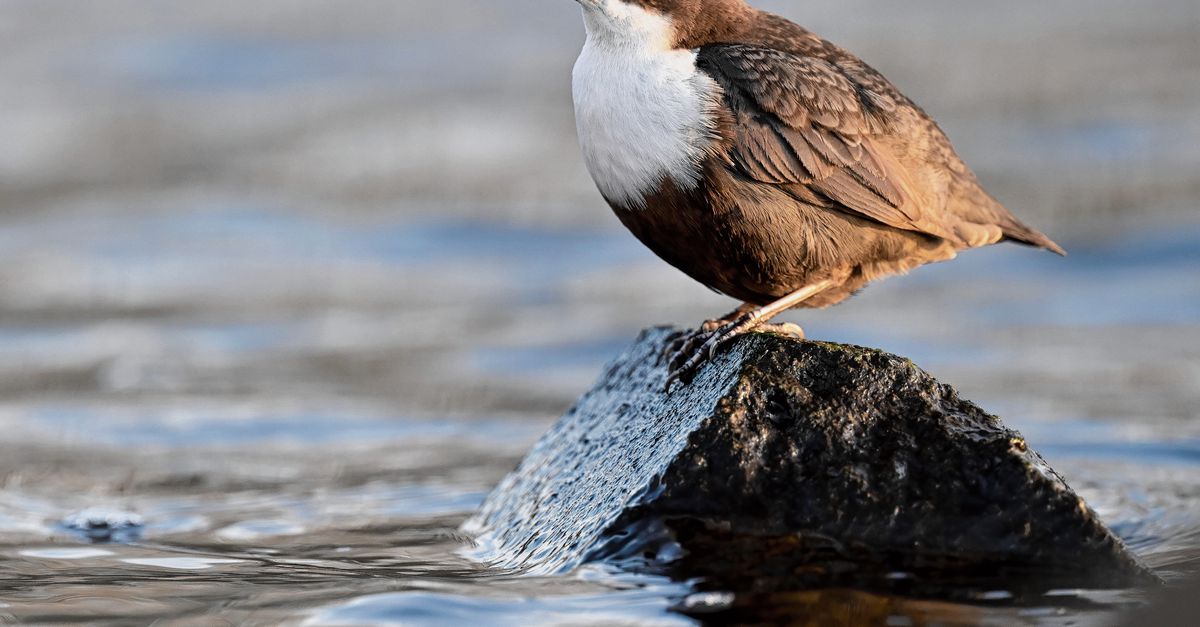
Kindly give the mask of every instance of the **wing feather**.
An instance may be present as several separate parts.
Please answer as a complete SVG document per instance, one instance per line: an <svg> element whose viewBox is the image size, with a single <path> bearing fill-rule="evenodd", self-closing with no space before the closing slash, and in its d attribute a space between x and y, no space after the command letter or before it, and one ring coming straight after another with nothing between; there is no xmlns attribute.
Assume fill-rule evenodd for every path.
<svg viewBox="0 0 1200 627"><path fill-rule="evenodd" d="M804 197L825 198L830 207L865 217L893 227L920 232L957 241L955 233L924 212L903 167L888 151L889 118L897 109L897 103L888 96L855 83L846 73L827 60L748 45L723 44L701 47L697 63L723 88L725 100L734 114L730 162L741 174L762 183L788 188L807 187Z"/></svg>

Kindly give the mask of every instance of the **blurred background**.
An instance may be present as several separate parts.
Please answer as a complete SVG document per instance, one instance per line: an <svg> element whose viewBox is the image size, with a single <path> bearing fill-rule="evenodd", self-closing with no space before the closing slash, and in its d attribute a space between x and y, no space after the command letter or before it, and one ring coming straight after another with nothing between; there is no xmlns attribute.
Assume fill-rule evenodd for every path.
<svg viewBox="0 0 1200 627"><path fill-rule="evenodd" d="M732 306L658 260L625 232L595 191L578 154L570 97L570 70L584 37L577 5L567 0L264 0L235 2L7 0L0 3L0 557L0 619L193 617L219 612L233 620L403 620L439 606L456 618L611 611L643 621L665 621L674 592L576 576L536 582L485 575L455 555L457 524L641 327L664 322L692 326ZM1148 562L1170 578L1200 570L1200 138L1200 4L1192 0L1016 0L1004 3L762 0L758 6L782 13L865 58L936 118L994 196L1070 250L1069 259L1006 244L886 281L833 310L788 314L814 338L865 344L903 354L1018 428ZM136 544L86 546L81 527L98 516L132 529Z"/></svg>

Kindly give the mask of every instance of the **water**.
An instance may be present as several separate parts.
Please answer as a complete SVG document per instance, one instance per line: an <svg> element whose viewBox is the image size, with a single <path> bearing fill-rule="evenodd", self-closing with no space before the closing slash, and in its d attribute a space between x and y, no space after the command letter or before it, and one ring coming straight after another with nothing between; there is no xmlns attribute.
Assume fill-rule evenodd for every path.
<svg viewBox="0 0 1200 627"><path fill-rule="evenodd" d="M21 0L0 6L0 283L0 622L345 624L386 623L689 623L706 613L738 611L769 619L854 607L863 621L1057 625L1104 622L1139 597L1120 591L1060 591L1026 605L991 590L970 603L880 597L836 589L761 599L697 592L686 584L594 566L548 578L490 570L463 557L458 524L642 326L671 322L690 325L732 307L657 261L614 223L580 165L567 98L569 67L582 35L575 6L549 9L549 0L353 2L174 3L121 0L102 5ZM1161 0L1151 12L1124 3L1071 0L1058 6L947 11L943 2L768 3L864 53L939 117L992 190L1072 250L1068 259L1013 246L983 250L879 284L831 311L788 314L816 338L865 344L904 354L1020 430L1146 562L1171 581L1200 573L1200 224L1196 222L1200 95L1194 44L1200 23L1194 1Z"/></svg>
<svg viewBox="0 0 1200 627"><path fill-rule="evenodd" d="M198 619L215 614L227 620L331 624L473 621L512 623L594 620L679 623L686 617L670 610L702 603L684 584L593 567L548 579L491 571L458 555L467 542L455 529L554 418L636 331L699 290L663 271L670 290L650 285L634 298L614 293L623 272L659 274L659 265L626 233L449 222L344 223L282 210L239 207L162 216L140 211L101 223L82 216L48 216L0 226L10 268L34 257L52 266L87 269L91 291L70 289L71 273L27 277L0 330L6 386L0 417L5 437L0 498L0 615L27 621ZM798 314L814 336L876 344L911 355L1023 432L1145 560L1169 578L1200 570L1200 431L1193 413L1200 390L1200 285L1188 282L1200 247L1196 231L1167 231L1085 246L1066 261L1015 247L977 252L874 287L846 308ZM1000 622L1018 616L1035 623L1101 615L1132 602L1128 596L1085 604L1078 595L1047 598L1039 610L1010 606L1001 595L970 606L937 607ZM413 297L408 277L469 264L487 268L489 289L468 295L432 292ZM997 300L973 287L982 274L1008 292ZM775 600L765 607L819 606L821 599ZM881 312L904 311L901 326L880 328ZM929 612L894 599L891 613ZM1114 406L1097 409L1095 395L1122 399ZM601 308L606 325L588 323L591 308ZM665 316L683 321L696 307ZM454 271L446 283L475 279ZM120 277L120 298L106 283ZM1102 337L1106 363L1095 363Z"/></svg>

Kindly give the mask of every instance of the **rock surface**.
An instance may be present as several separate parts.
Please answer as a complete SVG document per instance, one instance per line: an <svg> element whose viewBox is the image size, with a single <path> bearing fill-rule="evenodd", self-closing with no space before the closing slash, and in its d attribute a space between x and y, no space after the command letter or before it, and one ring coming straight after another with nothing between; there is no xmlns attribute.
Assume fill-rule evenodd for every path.
<svg viewBox="0 0 1200 627"><path fill-rule="evenodd" d="M869 349L750 333L700 370L691 384L664 392L664 349L678 332L651 328L608 367L598 383L541 440L463 528L479 539L473 555L498 566L548 574L594 559L621 560L635 568L669 567L680 575L762 591L822 585L904 584L917 591L942 580L1016 583L1054 585L1125 585L1154 579L1020 435L904 359Z"/></svg>

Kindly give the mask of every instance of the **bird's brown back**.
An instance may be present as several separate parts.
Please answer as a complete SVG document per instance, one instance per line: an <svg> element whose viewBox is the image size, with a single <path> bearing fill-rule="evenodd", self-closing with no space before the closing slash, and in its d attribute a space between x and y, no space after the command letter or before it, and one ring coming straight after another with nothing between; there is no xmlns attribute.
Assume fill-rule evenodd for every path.
<svg viewBox="0 0 1200 627"><path fill-rule="evenodd" d="M959 158L945 134L931 118L881 74L854 55L782 17L731 2L725 15L698 16L680 29L680 47L700 48L702 62L708 49L710 62L726 66L715 68L726 89L743 90L753 112L776 99L779 110L768 111L768 118L781 118L787 127L785 112L808 104L808 115L821 115L822 99L835 98L842 82L853 89L844 107L835 101L822 111L839 115L827 129L814 125L836 143L841 140L858 155L859 145L867 149L863 168L853 159L840 164L835 151L830 161L834 166L845 165L849 171L814 183L811 171L796 167L797 175L789 178L785 162L797 162L796 155L786 141L756 141L754 137L734 139L733 144L751 142L751 160L763 166L764 182L809 186L838 205L896 227L920 231L949 240L962 249L1009 239L1063 253L1062 249L1043 234L1021 222L982 189L975 175ZM792 73L801 74L808 63L814 77L773 76L786 61L795 64ZM810 104L785 82L793 78L800 87L816 87ZM839 110L861 106L862 114L857 116ZM773 164L771 150L785 151ZM748 74L756 76L739 84L737 77ZM773 50L779 58L767 58Z"/></svg>

